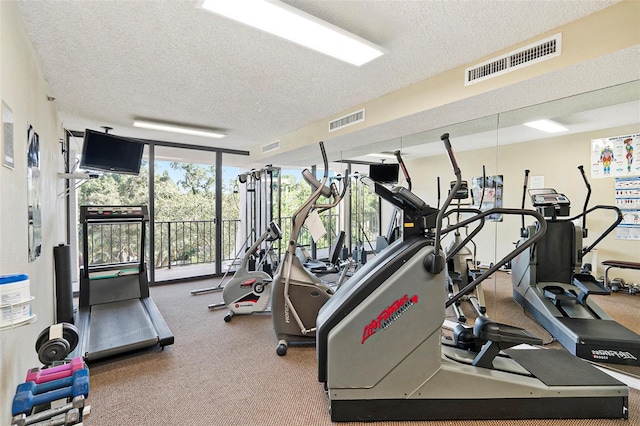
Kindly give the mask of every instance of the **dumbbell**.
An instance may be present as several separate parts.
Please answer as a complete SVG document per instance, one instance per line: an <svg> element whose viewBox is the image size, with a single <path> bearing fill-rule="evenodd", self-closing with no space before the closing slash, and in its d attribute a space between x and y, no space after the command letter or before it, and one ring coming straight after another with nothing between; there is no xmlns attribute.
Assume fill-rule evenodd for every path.
<svg viewBox="0 0 640 426"><path fill-rule="evenodd" d="M80 414L79 409L75 408L66 412L64 417L58 418L50 418L44 421L38 423L33 426L62 426L77 425L80 420Z"/></svg>
<svg viewBox="0 0 640 426"><path fill-rule="evenodd" d="M85 406L85 400L84 396L77 396L69 403L53 408L39 412L29 416L23 413L14 416L12 420L12 426L21 426L49 424L50 423L41 423L46 421L53 422L51 419L65 413L64 421L63 425L68 424L77 424L80 419ZM77 412L77 420L73 420L76 416Z"/></svg>
<svg viewBox="0 0 640 426"><path fill-rule="evenodd" d="M84 368L84 363L81 357L76 357L72 359L70 363L64 364L54 367L44 369L38 368L29 369L26 376L25 382L33 382L37 384L49 381L56 380L73 375L74 372Z"/></svg>
<svg viewBox="0 0 640 426"><path fill-rule="evenodd" d="M25 391L31 391L35 395L51 391L57 389L72 386L77 378L90 375L87 368L74 371L72 375L64 378L44 382L39 384L32 382L21 383L16 390L16 394Z"/></svg>
<svg viewBox="0 0 640 426"><path fill-rule="evenodd" d="M20 385L13 400L12 411L13 416L23 413L27 414L30 413L34 406L40 405L64 398L75 397L81 395L87 397L89 392L89 381L88 370L78 370L78 377L74 377L73 383L69 386L60 388L42 393L37 393L38 387L43 385L37 385L33 382L27 382Z"/></svg>

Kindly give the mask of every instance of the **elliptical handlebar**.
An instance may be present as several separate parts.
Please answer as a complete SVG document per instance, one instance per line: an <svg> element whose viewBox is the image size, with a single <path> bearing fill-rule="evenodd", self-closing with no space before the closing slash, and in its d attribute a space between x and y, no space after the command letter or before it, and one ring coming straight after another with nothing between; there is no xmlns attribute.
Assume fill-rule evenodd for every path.
<svg viewBox="0 0 640 426"><path fill-rule="evenodd" d="M406 181L407 181L408 188L411 192L412 188L412 184L410 176L401 156L401 151L397 149L394 153L401 168Z"/></svg>
<svg viewBox="0 0 640 426"><path fill-rule="evenodd" d="M444 133L441 137L441 139L444 143L445 148L453 169L456 179L455 184L451 189L448 196L444 202L441 209L438 212L436 220L436 229L434 245L434 251L425 257L424 264L425 268L431 273L435 274L439 273L444 269L445 265L444 259L440 253L441 245L440 241L442 230L442 221L446 210L447 210L461 185L461 172L451 146L449 138L449 133Z"/></svg>
<svg viewBox="0 0 640 426"><path fill-rule="evenodd" d="M623 215L621 211L618 207L614 206L604 205L597 205L572 218L565 219L568 221L575 221L581 217L585 220L586 215L596 210L613 210L617 215L615 220L594 242L586 248L582 249L581 254L583 256L590 252L597 244L614 230L623 219Z"/></svg>
<svg viewBox="0 0 640 426"><path fill-rule="evenodd" d="M484 164L482 167L482 178L483 186L480 199L479 201L478 208L481 210L484 199L485 191L484 192L484 187L486 183L486 168Z"/></svg>
<svg viewBox="0 0 640 426"><path fill-rule="evenodd" d="M303 224L310 212L314 209L319 213L335 206L340 202L345 194L350 182L347 178L341 192L333 181L330 186L326 186L329 172L328 161L324 144L321 140L319 143L323 161L324 169L323 178L319 182L308 169L304 169L302 173L305 180L312 188L312 192L305 202L300 206L292 216L292 229L290 237L291 238L289 245L294 247ZM327 204L318 204L317 202L321 195L332 198L331 202ZM297 220L302 217L302 221ZM295 244L291 244L292 240Z"/></svg>
<svg viewBox="0 0 640 426"><path fill-rule="evenodd" d="M584 169L583 165L579 165L578 168L580 172L586 187L587 187L587 194L583 208L583 215L584 213L582 226L583 232L586 232L586 213L591 193L591 187L587 179Z"/></svg>
<svg viewBox="0 0 640 426"><path fill-rule="evenodd" d="M525 208L526 193L527 192L528 180L530 171L529 169L525 169L525 174L524 178L523 191L521 206L521 210ZM525 225L525 221L524 216L522 216L521 227L521 237L525 237L526 230Z"/></svg>

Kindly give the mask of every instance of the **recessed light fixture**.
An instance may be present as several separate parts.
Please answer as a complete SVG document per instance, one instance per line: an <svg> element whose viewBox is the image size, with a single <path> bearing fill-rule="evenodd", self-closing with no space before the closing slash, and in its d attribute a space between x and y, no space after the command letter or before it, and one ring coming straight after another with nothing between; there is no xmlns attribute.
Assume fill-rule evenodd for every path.
<svg viewBox="0 0 640 426"><path fill-rule="evenodd" d="M198 136L213 138L222 138L227 135L218 132L190 127L171 124L160 123L141 120L135 120L133 124L136 127L162 131L176 133Z"/></svg>
<svg viewBox="0 0 640 426"><path fill-rule="evenodd" d="M549 133L555 133L562 132L570 130L556 122L546 119L542 119L544 120L539 120L523 123L526 126L540 130Z"/></svg>
<svg viewBox="0 0 640 426"><path fill-rule="evenodd" d="M204 9L250 26L267 32L357 66L360 66L384 54L384 49L366 40L308 14L280 1L252 0L204 0L201 6Z"/></svg>

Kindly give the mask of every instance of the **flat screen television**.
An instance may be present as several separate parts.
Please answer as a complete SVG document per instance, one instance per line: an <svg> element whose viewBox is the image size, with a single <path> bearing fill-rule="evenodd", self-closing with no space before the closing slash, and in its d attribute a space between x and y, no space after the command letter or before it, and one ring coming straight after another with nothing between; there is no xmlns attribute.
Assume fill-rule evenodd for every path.
<svg viewBox="0 0 640 426"><path fill-rule="evenodd" d="M104 171L123 174L131 174L135 175L139 174L144 147L144 144L135 140L92 130L86 128L84 136L84 141L80 167L86 170L93 170Z"/></svg>
<svg viewBox="0 0 640 426"><path fill-rule="evenodd" d="M379 183L394 184L398 182L399 168L399 164L395 163L390 163L388 164L382 163L380 164L370 164L369 169L369 177L373 180Z"/></svg>

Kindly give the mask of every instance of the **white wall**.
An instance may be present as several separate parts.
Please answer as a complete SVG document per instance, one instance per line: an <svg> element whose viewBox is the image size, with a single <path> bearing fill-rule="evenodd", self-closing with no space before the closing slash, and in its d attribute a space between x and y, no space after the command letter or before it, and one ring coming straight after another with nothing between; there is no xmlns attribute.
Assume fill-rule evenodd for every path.
<svg viewBox="0 0 640 426"><path fill-rule="evenodd" d="M0 165L0 274L26 273L30 280L33 313L37 314L37 323L0 331L0 423L8 424L11 414L10 407L16 386L24 380L27 369L40 365L34 347L38 335L46 327L53 324L55 315L53 247L65 239L64 200L57 195L63 190L63 182L55 174L63 171L63 160L59 143L62 133L54 102L47 101L47 89L37 56L25 28L21 14L15 1L3 0L0 4L0 49L2 68L0 79L0 98L12 109L14 118L14 148L15 166L13 170ZM27 224L27 130L29 123L40 136L42 213L42 253L32 264L28 260Z"/></svg>
<svg viewBox="0 0 640 426"><path fill-rule="evenodd" d="M640 124L558 137L473 151L456 152L456 157L462 172L462 178L470 182L472 177L482 175L482 164L486 166L486 175L499 174L504 175L503 207L520 208L521 204L525 169L530 169L530 176L543 176L545 186L554 188L568 197L571 202L571 216L581 214L586 194L586 189L577 167L583 164L592 189L589 207L597 205L615 205L614 178L594 179L590 178L590 145L592 139L636 133L640 132ZM442 155L418 160L405 161L412 175L415 192L431 205L436 206L435 178L440 175L443 200L450 181L455 178L449 161ZM513 243L519 238L520 218L515 217L505 217L504 222L488 223L475 239L478 249L478 259L484 262L492 262L501 258L514 248ZM615 240L615 230L596 246L598 250L598 263L607 259L635 261L640 261L640 241ZM593 242L611 223L616 217L609 211L591 213L587 217L588 238L584 240L585 247ZM620 277L640 284L640 271L612 269L609 278ZM452 133L450 137L454 152L456 148L456 137ZM601 276L605 270L598 264L597 276ZM525 208L533 208L527 195ZM587 255L586 261L591 261L591 255Z"/></svg>

